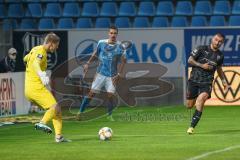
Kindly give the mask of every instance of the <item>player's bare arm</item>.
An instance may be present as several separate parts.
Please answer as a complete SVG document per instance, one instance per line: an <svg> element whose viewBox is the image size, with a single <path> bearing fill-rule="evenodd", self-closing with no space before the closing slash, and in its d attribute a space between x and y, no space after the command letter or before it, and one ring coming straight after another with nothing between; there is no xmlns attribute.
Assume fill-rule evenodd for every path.
<svg viewBox="0 0 240 160"><path fill-rule="evenodd" d="M121 56L121 62L118 67L118 74L112 78L113 83L115 86L117 82L122 75L124 67L126 63L126 61L127 61L125 56Z"/></svg>
<svg viewBox="0 0 240 160"><path fill-rule="evenodd" d="M97 58L96 53L97 55L97 51L95 50L88 61L87 62L83 67L84 69L84 73L87 73L89 64L93 63L91 62L93 61Z"/></svg>
<svg viewBox="0 0 240 160"><path fill-rule="evenodd" d="M222 81L222 83L224 87L224 89L230 88L229 87L229 85L227 84L225 76L221 66L220 66L217 68L217 72L219 76Z"/></svg>
<svg viewBox="0 0 240 160"><path fill-rule="evenodd" d="M202 64L198 62L197 62L191 55L188 60L188 63L194 66L202 68L206 70L211 70L212 68L211 64L210 66L209 63L206 63Z"/></svg>
<svg viewBox="0 0 240 160"><path fill-rule="evenodd" d="M125 56L122 56L121 58L121 62L119 66L119 70L118 75L120 75L121 76L125 65L127 60Z"/></svg>

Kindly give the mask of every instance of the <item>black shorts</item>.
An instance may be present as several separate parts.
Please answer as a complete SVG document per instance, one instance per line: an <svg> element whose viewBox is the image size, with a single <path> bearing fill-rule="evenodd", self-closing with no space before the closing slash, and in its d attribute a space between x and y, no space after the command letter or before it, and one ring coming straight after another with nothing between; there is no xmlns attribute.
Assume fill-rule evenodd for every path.
<svg viewBox="0 0 240 160"><path fill-rule="evenodd" d="M212 85L210 84L205 84L193 82L189 80L188 79L187 89L187 93L186 98L189 100L197 98L198 96L199 95L204 92L208 93L209 97L207 98L211 98Z"/></svg>

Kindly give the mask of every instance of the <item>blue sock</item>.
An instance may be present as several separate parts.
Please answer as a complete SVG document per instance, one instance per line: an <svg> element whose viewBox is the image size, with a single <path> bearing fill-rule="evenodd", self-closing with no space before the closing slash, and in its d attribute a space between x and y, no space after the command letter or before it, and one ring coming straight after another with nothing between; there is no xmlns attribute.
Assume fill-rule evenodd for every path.
<svg viewBox="0 0 240 160"><path fill-rule="evenodd" d="M85 109L89 103L90 99L88 96L84 96L83 100L80 106L80 113L84 112Z"/></svg>
<svg viewBox="0 0 240 160"><path fill-rule="evenodd" d="M107 106L108 108L108 114L109 116L112 115L113 108L114 106L113 105L113 101L112 100L108 100Z"/></svg>

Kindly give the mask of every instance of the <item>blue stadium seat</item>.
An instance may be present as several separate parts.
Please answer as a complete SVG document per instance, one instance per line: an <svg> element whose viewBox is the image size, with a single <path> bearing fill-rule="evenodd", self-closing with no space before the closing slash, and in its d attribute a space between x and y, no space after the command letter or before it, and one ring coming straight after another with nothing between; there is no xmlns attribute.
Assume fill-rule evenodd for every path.
<svg viewBox="0 0 240 160"><path fill-rule="evenodd" d="M231 10L230 3L229 1L224 0L222 1L215 1L214 12L213 10L214 15L229 15L231 14Z"/></svg>
<svg viewBox="0 0 240 160"><path fill-rule="evenodd" d="M58 2L58 0L40 0L43 2Z"/></svg>
<svg viewBox="0 0 240 160"><path fill-rule="evenodd" d="M23 4L17 3L12 3L14 4L9 4L8 13L8 17L11 18L22 18L24 15L24 9L22 5Z"/></svg>
<svg viewBox="0 0 240 160"><path fill-rule="evenodd" d="M150 23L148 18L146 17L135 17L133 24L133 27L139 28L143 28L150 27Z"/></svg>
<svg viewBox="0 0 240 160"><path fill-rule="evenodd" d="M62 29L71 29L75 27L74 24L73 19L71 18L60 18L58 22L58 24L57 28Z"/></svg>
<svg viewBox="0 0 240 160"><path fill-rule="evenodd" d="M133 2L121 2L119 9L119 16L135 16L136 14L136 10L135 3Z"/></svg>
<svg viewBox="0 0 240 160"><path fill-rule="evenodd" d="M23 1L21 0L5 0L5 2L10 3L21 3Z"/></svg>
<svg viewBox="0 0 240 160"><path fill-rule="evenodd" d="M17 19L4 19L3 22L3 29L4 31L13 30L18 28L18 24L16 20Z"/></svg>
<svg viewBox="0 0 240 160"><path fill-rule="evenodd" d="M110 18L107 18L101 17L96 19L95 28L109 28L111 24Z"/></svg>
<svg viewBox="0 0 240 160"><path fill-rule="evenodd" d="M232 14L236 15L240 15L240 1L234 1L232 8Z"/></svg>
<svg viewBox="0 0 240 160"><path fill-rule="evenodd" d="M54 20L51 18L44 18L40 19L39 23L39 27L37 28L42 29L55 29L56 27Z"/></svg>
<svg viewBox="0 0 240 160"><path fill-rule="evenodd" d="M22 19L20 25L20 29L36 29L37 27L37 25L36 20L32 19Z"/></svg>
<svg viewBox="0 0 240 160"><path fill-rule="evenodd" d="M44 15L46 17L50 17L57 18L61 17L62 13L61 7L59 3L47 3L46 8Z"/></svg>
<svg viewBox="0 0 240 160"><path fill-rule="evenodd" d="M148 1L146 2L140 2L138 13L139 16L154 16L155 14L155 7L153 2Z"/></svg>
<svg viewBox="0 0 240 160"><path fill-rule="evenodd" d="M157 6L157 8L156 15L161 16L173 16L174 14L174 7L172 2L170 1L160 1Z"/></svg>
<svg viewBox="0 0 240 160"><path fill-rule="evenodd" d="M6 18L6 9L4 4L0 4L0 18Z"/></svg>
<svg viewBox="0 0 240 160"><path fill-rule="evenodd" d="M98 4L95 2L85 2L83 5L82 16L93 17L97 17L99 15L99 11Z"/></svg>
<svg viewBox="0 0 240 160"><path fill-rule="evenodd" d="M101 16L107 16L111 17L113 16L117 16L118 12L117 5L115 2L103 2L102 5L100 13Z"/></svg>
<svg viewBox="0 0 240 160"><path fill-rule="evenodd" d="M25 11L24 18L27 18L32 17L28 8L26 8Z"/></svg>
<svg viewBox="0 0 240 160"><path fill-rule="evenodd" d="M119 28L128 28L132 25L130 25L130 21L128 17L117 17L115 20L115 25Z"/></svg>
<svg viewBox="0 0 240 160"><path fill-rule="evenodd" d="M195 5L195 9L194 14L197 15L205 15L209 16L207 15L212 15L212 6L210 1L197 1Z"/></svg>
<svg viewBox="0 0 240 160"><path fill-rule="evenodd" d="M240 26L240 15L233 15L229 17L229 26Z"/></svg>
<svg viewBox="0 0 240 160"><path fill-rule="evenodd" d="M152 24L152 27L169 27L169 22L167 17L154 17Z"/></svg>
<svg viewBox="0 0 240 160"><path fill-rule="evenodd" d="M194 16L192 17L191 26L195 27L206 26L208 25L207 20L208 19L204 16Z"/></svg>
<svg viewBox="0 0 240 160"><path fill-rule="evenodd" d="M178 1L177 3L176 10L175 14L177 15L190 16L192 15L193 11L193 9L191 1Z"/></svg>
<svg viewBox="0 0 240 160"><path fill-rule="evenodd" d="M78 4L79 3L72 3L68 2L70 3L66 3L64 4L63 13L63 17L79 17L80 15L80 8Z"/></svg>
<svg viewBox="0 0 240 160"><path fill-rule="evenodd" d="M210 19L209 26L225 26L226 24L225 17L223 16L211 16Z"/></svg>
<svg viewBox="0 0 240 160"><path fill-rule="evenodd" d="M57 0L60 2L76 2L78 0Z"/></svg>
<svg viewBox="0 0 240 160"><path fill-rule="evenodd" d="M31 3L41 2L41 0L23 0L24 2Z"/></svg>
<svg viewBox="0 0 240 160"><path fill-rule="evenodd" d="M90 18L79 18L77 19L76 28L92 28L93 26L92 19Z"/></svg>
<svg viewBox="0 0 240 160"><path fill-rule="evenodd" d="M188 25L188 21L186 17L184 17L180 16L182 17L176 16L172 18L171 26L174 27L187 27Z"/></svg>
<svg viewBox="0 0 240 160"><path fill-rule="evenodd" d="M29 17L33 17L38 18L42 17L43 13L42 7L40 3L29 3L28 6L27 10L29 14Z"/></svg>

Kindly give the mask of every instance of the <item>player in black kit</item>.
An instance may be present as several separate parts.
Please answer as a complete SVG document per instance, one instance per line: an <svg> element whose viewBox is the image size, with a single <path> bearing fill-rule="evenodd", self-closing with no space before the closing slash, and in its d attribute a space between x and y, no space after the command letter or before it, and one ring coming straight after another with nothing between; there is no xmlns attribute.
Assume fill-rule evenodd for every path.
<svg viewBox="0 0 240 160"><path fill-rule="evenodd" d="M199 121L201 117L204 105L204 104L208 98L209 99L211 95L212 85L213 80L215 71L217 70L217 72L222 81L222 83L225 89L228 87L226 81L222 68L221 68L223 63L224 57L223 53L219 50L220 46L223 44L225 36L220 33L216 33L218 34L214 35L211 41L211 44L207 46L199 46L191 52L188 62L192 67L192 69L190 77L188 81L187 88L187 108L191 109L195 104L196 108L194 115L193 113L191 124L187 131L188 134L193 134L195 126L196 126Z"/></svg>

